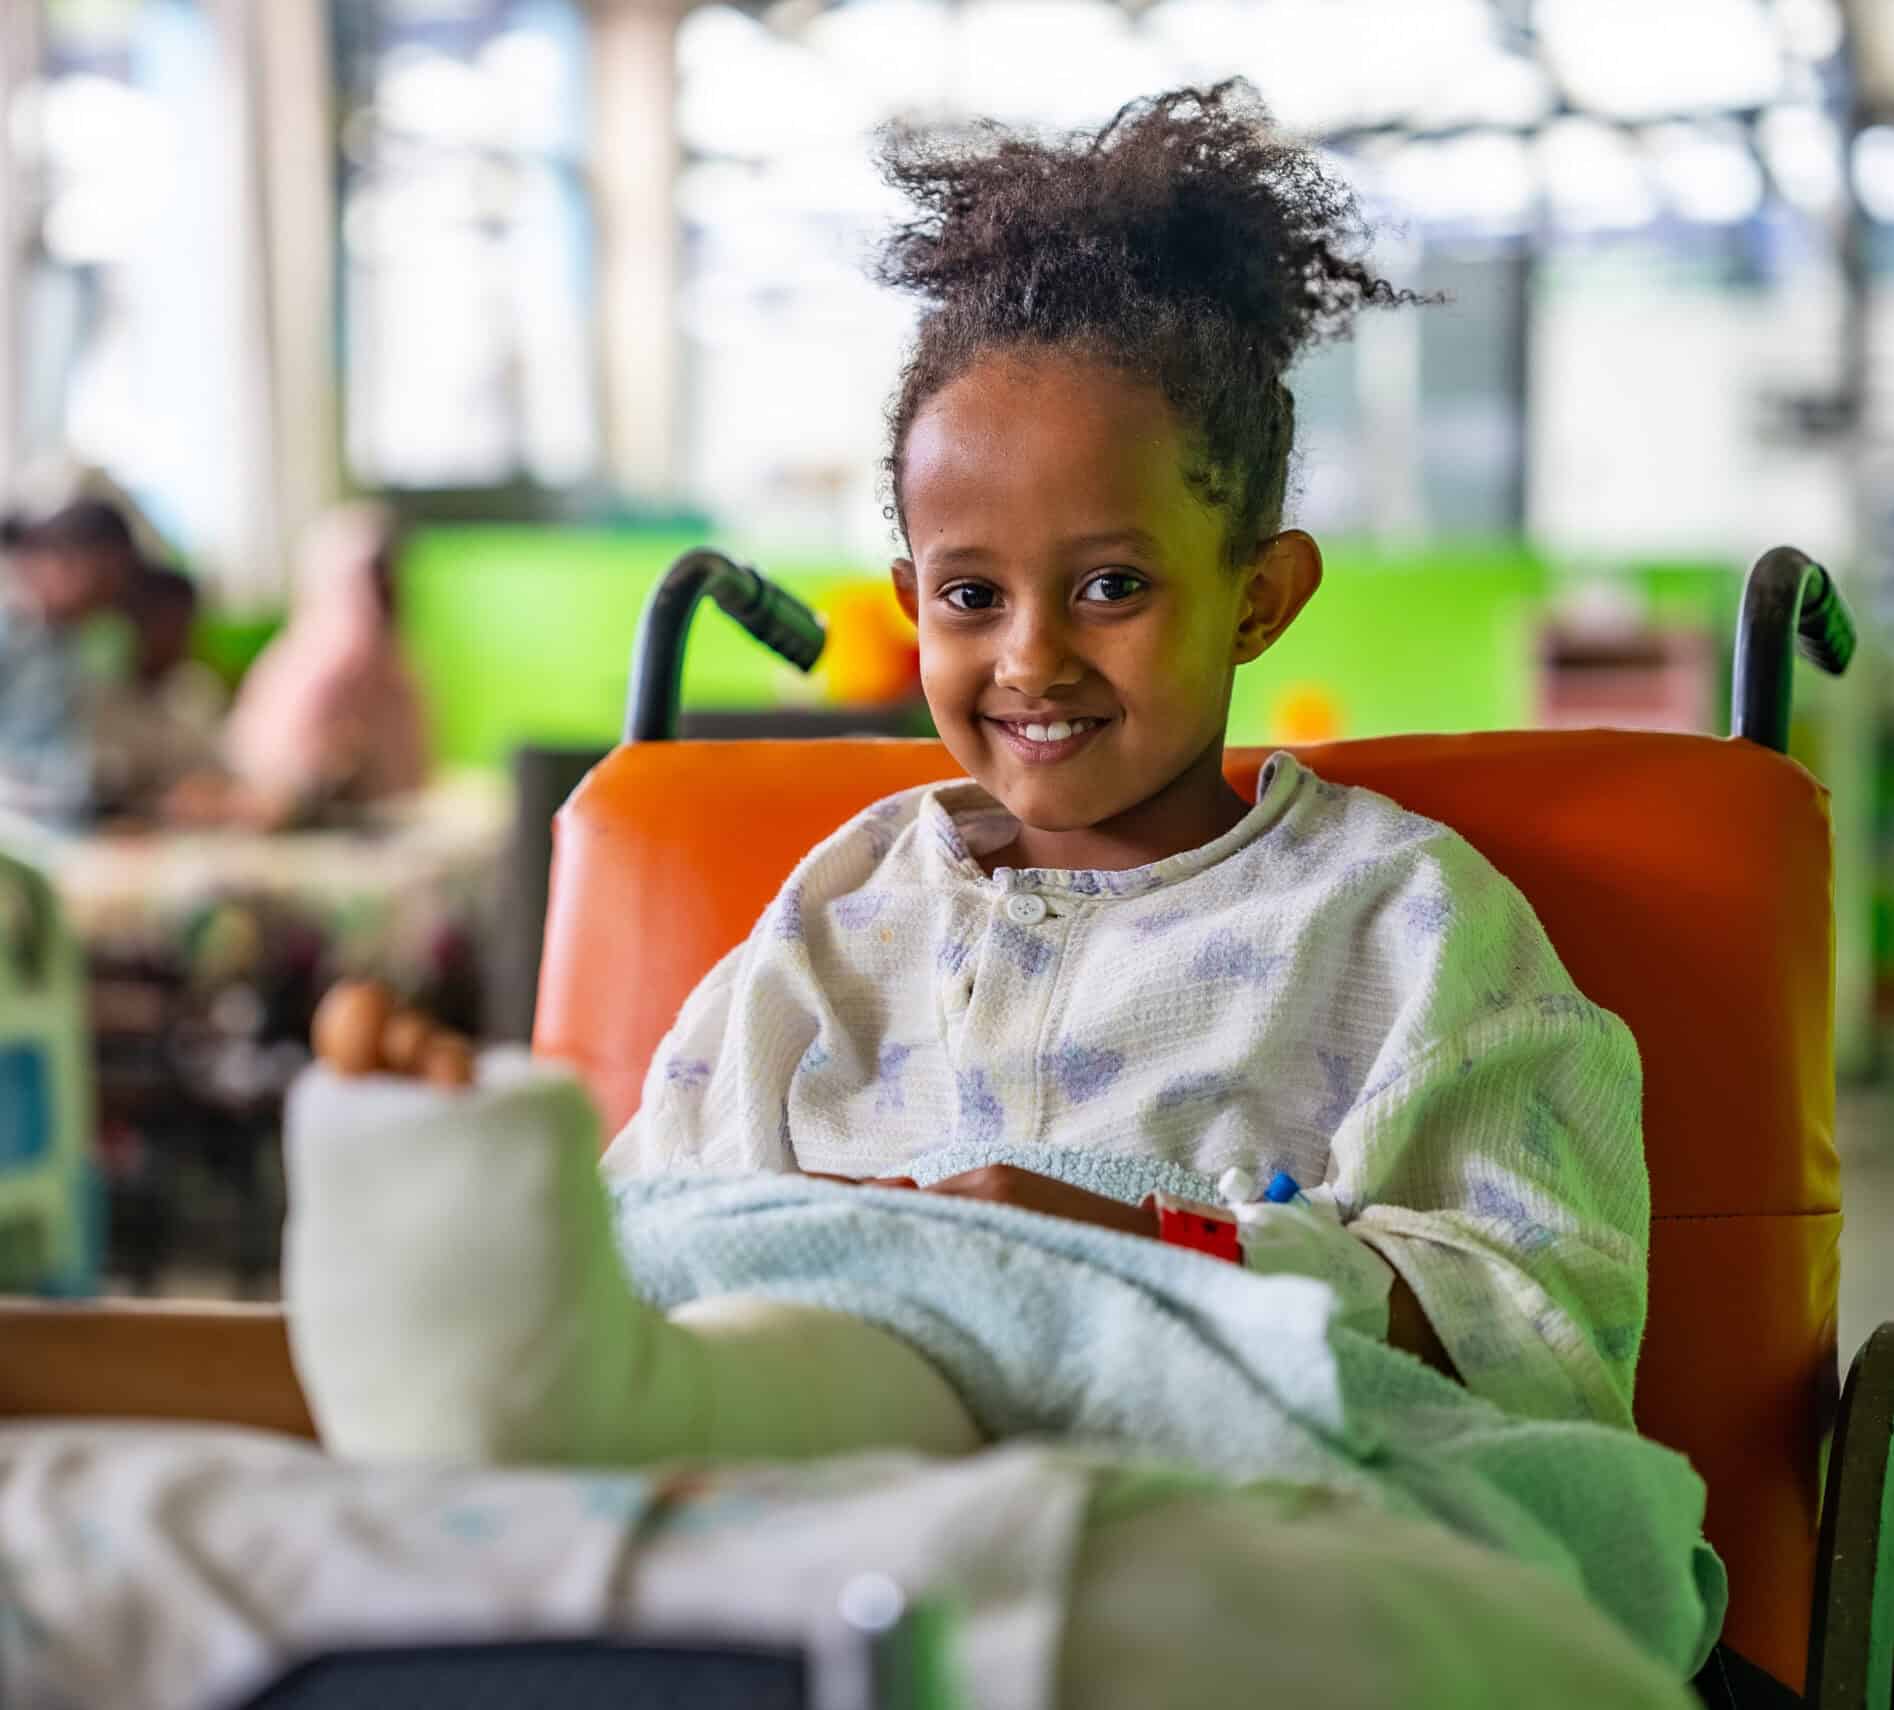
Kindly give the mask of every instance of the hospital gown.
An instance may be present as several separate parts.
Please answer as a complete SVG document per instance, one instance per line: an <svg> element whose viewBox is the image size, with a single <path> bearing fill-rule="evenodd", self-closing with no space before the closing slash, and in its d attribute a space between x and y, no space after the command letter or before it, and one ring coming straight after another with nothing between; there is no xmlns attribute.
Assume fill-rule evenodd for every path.
<svg viewBox="0 0 1894 1710"><path fill-rule="evenodd" d="M916 788L873 805L807 854L748 936L697 987L653 1059L639 1110L605 1155L608 1173L807 1171L862 1177L900 1174L942 1151L961 1165L1083 1151L1166 1160L1199 1182L1239 1165L1261 1181L1286 1170L1415 1295L1468 1389L1519 1415L1630 1424L1633 1373L1645 1317L1649 1186L1640 1143L1640 1063L1628 1028L1576 990L1523 896L1461 837L1369 790L1335 785L1283 753L1262 768L1256 805L1234 829L1205 846L1122 872L983 868L977 857L1007 848L1017 826L971 781ZM1278 1265L1264 1218L1245 1241L1258 1266Z"/></svg>

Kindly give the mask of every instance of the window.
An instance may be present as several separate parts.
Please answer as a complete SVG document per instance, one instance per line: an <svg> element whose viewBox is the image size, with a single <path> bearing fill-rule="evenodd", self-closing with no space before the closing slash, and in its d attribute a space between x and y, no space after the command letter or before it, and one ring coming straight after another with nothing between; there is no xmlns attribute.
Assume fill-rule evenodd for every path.
<svg viewBox="0 0 1894 1710"><path fill-rule="evenodd" d="M585 30L576 0L335 0L332 12L340 107L340 299L345 459L352 478L365 487L461 490L521 483L563 487L590 477L600 459L595 353L592 331L592 229L586 176Z"/></svg>
<svg viewBox="0 0 1894 1710"><path fill-rule="evenodd" d="M889 118L948 124L975 114L1051 128L1101 122L1126 98L1247 73L1283 123L1328 151L1382 231L1373 263L1402 285L1449 294L1447 307L1359 320L1355 344L1314 352L1292 375L1304 434L1291 511L1311 527L1397 536L1515 532L1529 525L1555 547L1616 550L1651 526L1648 496L1665 499L1663 542L1748 539L1725 496L1678 485L1653 451L1648 495L1598 486L1534 476L1533 451L1556 475L1572 466L1567 441L1601 421L1596 393L1639 363L1602 364L1589 354L1569 280L1612 253L1695 257L1825 229L1843 185L1836 103L1843 31L1835 0L1271 0L809 0L796 6L700 5L686 14L678 39L683 334L692 496L769 544L881 555L889 543L874 487L887 398L915 309L868 283L861 263L902 203L879 183L872 164L872 129ZM1865 195L1894 210L1894 130L1865 140L1853 164ZM1808 391L1834 361L1814 304L1801 317L1813 356L1784 381ZM1693 360L1737 369L1730 329L1683 311L1720 343ZM1583 412L1568 406L1579 392L1550 378L1566 354L1590 364ZM1754 400L1717 395L1723 418L1747 432ZM1764 315L1787 288L1780 269L1770 277ZM1807 482L1771 495L1813 503Z"/></svg>
<svg viewBox="0 0 1894 1710"><path fill-rule="evenodd" d="M45 0L38 75L23 82L11 118L16 173L30 207L19 292L24 362L15 403L21 462L65 453L102 466L139 498L160 528L188 551L214 547L227 531L229 503L215 450L227 432L219 353L232 318L228 294L230 229L220 218L222 178L214 35L196 0Z"/></svg>

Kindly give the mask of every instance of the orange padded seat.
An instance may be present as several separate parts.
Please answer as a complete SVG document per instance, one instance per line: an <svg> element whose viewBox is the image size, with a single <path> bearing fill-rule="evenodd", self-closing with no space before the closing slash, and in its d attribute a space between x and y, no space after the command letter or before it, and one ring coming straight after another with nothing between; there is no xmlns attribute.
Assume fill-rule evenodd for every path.
<svg viewBox="0 0 1894 1710"><path fill-rule="evenodd" d="M1838 1165L1833 1143L1831 856L1826 792L1798 765L1745 741L1614 732L1534 732L1392 738L1293 749L1323 777L1376 789L1462 833L1526 893L1579 987L1630 1024L1644 1056L1646 1145L1653 1188L1650 1324L1637 1380L1641 1429L1690 1456L1710 1487L1707 1532L1731 1570L1726 1643L1798 1691L1803 1683L1816 1549L1822 1444L1836 1385ZM620 748L589 775L559 817L534 1048L578 1066L614 1131L636 1108L647 1061L694 983L745 934L798 857L865 804L897 790L959 772L934 742L651 743ZM1225 770L1247 796L1268 750L1230 750Z"/></svg>

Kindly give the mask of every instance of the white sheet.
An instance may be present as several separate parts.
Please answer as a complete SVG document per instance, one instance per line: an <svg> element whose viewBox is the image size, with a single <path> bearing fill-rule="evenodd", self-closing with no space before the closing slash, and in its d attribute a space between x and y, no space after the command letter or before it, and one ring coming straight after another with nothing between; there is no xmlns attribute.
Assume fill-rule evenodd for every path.
<svg viewBox="0 0 1894 1710"><path fill-rule="evenodd" d="M1069 1553L1088 1491L1084 1477L1026 1449L938 1463L885 1455L796 1466L587 1475L560 1472L383 1470L344 1466L293 1440L223 1428L80 1425L0 1426L0 1703L13 1710L204 1710L269 1677L297 1652L336 1643L635 1631L806 1643L827 1655L843 1628L837 1600L853 1578L882 1573L913 1596L950 1596L958 1607L963 1660L996 1710L1038 1710L1049 1701Z"/></svg>
<svg viewBox="0 0 1894 1710"><path fill-rule="evenodd" d="M910 1596L953 1605L951 1666L958 1702L984 1710L1187 1710L1260 1702L1290 1710L1392 1706L1613 1706L1687 1710L1691 1701L1604 1618L1558 1582L1425 1523L1395 1520L1347 1497L1275 1486L1238 1492L1196 1475L1114 1466L1064 1449L1017 1443L954 1462L884 1454L803 1464L626 1473L385 1470L346 1466L297 1441L223 1428L49 1423L0 1425L0 1703L8 1710L216 1710L306 1649L347 1642L624 1632L803 1643L832 1660L844 1588L863 1574L885 1574Z"/></svg>

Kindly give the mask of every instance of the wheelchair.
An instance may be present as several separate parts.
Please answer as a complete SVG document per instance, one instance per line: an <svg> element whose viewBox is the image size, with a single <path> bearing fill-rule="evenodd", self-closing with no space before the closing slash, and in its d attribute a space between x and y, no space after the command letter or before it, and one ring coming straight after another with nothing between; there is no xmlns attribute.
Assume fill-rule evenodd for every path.
<svg viewBox="0 0 1894 1710"><path fill-rule="evenodd" d="M1837 675L1854 653L1853 620L1824 570L1785 546L1759 558L1747 580L1736 639L1730 738L1595 730L1405 736L1292 747L1322 777L1375 789L1463 834L1527 895L1577 986L1632 1027L1645 1067L1644 1133L1652 1188L1649 1319L1635 1409L1642 1433L1689 1456L1708 1486L1707 1534L1730 1570L1730 1605L1719 1648L1696 1685L1707 1703L1740 1707L1803 1700L1827 1710L1880 1710L1894 1701L1893 1322L1875 1330L1837 1383L1839 1167L1834 1141L1832 857L1827 791L1786 753L1794 653ZM822 649L815 616L757 572L706 549L678 560L648 604L637 643L624 743L587 772L558 814L533 1036L536 1052L568 1061L589 1085L609 1135L635 1110L649 1057L698 979L739 941L805 849L875 798L959 772L942 746L926 740L677 741L678 689L691 616L705 597L804 670ZM225 1419L310 1433L279 1316L262 1310L76 1308L0 1305L0 1415L57 1412ZM699 1697L637 1697L639 1646L615 1646L625 1702L716 1703L712 1654ZM461 1702L454 1697L291 1696L255 1700L262 1707ZM880 1669L864 1705L907 1703L914 1671ZM1246 796L1271 750L1231 748L1225 772Z"/></svg>

